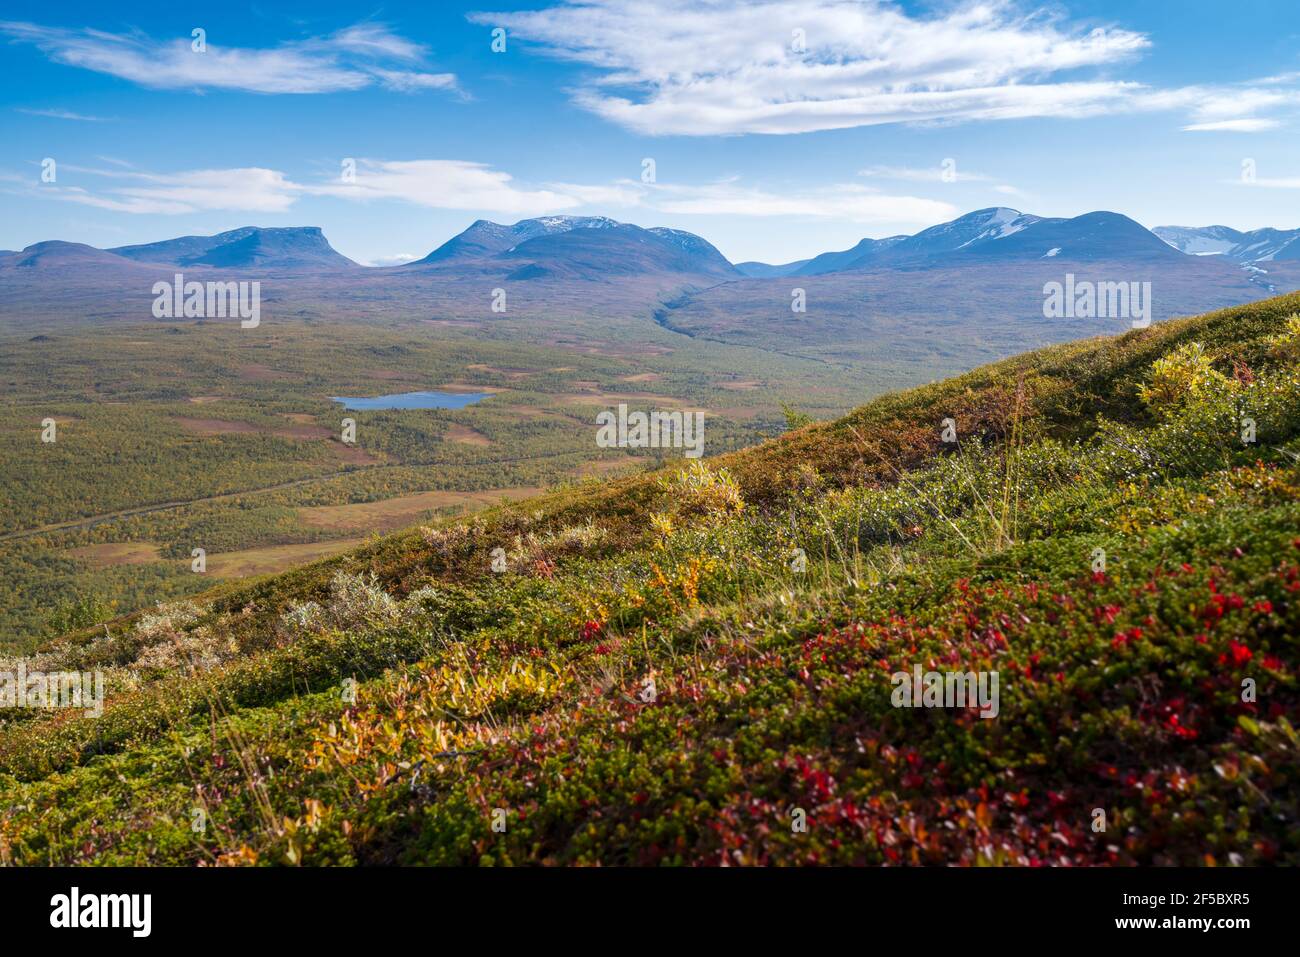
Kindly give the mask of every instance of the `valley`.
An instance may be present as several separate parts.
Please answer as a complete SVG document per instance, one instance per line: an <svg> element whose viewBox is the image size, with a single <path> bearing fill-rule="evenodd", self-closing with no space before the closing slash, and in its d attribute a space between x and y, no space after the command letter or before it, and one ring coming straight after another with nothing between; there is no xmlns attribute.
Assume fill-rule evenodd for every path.
<svg viewBox="0 0 1300 957"><path fill-rule="evenodd" d="M861 395L851 381L818 390L795 362L741 352L732 363L721 345L710 355L683 355L649 322L647 349L625 329L610 329L598 350L477 340L457 330L397 319L374 325L280 321L245 331L232 323L180 322L67 327L48 335L6 337L0 355L0 473L8 506L0 517L0 568L5 584L0 610L0 645L28 649L48 635L48 619L71 607L136 608L205 589L220 579L272 572L355 545L363 537L601 475L652 466L661 456L596 446L596 414L610 402L624 401L641 408L707 407L710 448L737 448L783 429L779 402L789 400L820 416L850 405ZM346 409L332 398L425 390L491 397L462 408ZM40 442L41 421L50 416L58 423L55 443ZM198 546L209 558L205 574L191 572L190 554ZM341 442L343 418L356 421L356 444ZM777 382L798 382L803 375L803 394Z"/></svg>
<svg viewBox="0 0 1300 957"><path fill-rule="evenodd" d="M642 229L601 217L548 217L507 226L481 221L408 266L365 269L337 254L318 228L245 229L107 250L51 241L0 258L0 489L9 505L0 516L0 648L29 651L70 621L81 623L202 591L215 582L266 574L354 547L368 536L556 488L655 467L682 450L603 448L597 440L598 415L615 408L705 413L706 456L742 448L786 430L787 414L829 419L883 393L941 379L1036 346L1124 331L1128 319L1045 319L1043 288L1068 275L1150 282L1156 321L1300 287L1300 270L1284 257L1267 264L1267 287L1237 257L1188 255L1116 213L1053 221L995 208L907 237L865 241L848 253L826 254L794 266L732 265L707 241L679 230ZM154 283L171 283L181 269L189 283L258 282L261 319L154 317ZM202 575L190 570L194 548L210 558ZM41 422L56 422L57 441L41 442Z"/></svg>

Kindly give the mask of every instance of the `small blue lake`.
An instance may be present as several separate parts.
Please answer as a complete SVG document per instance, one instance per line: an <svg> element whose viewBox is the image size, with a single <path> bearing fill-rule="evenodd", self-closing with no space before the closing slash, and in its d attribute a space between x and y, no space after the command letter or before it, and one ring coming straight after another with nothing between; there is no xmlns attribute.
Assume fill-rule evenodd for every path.
<svg viewBox="0 0 1300 957"><path fill-rule="evenodd" d="M461 409L489 397L490 393L451 393L432 391L420 391L367 397L331 397L333 401L340 402L348 410L406 409Z"/></svg>

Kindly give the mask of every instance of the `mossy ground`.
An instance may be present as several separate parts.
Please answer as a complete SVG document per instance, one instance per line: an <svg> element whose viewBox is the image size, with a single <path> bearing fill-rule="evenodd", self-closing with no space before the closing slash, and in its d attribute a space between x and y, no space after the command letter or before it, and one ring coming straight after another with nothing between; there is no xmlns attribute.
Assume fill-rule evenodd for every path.
<svg viewBox="0 0 1300 957"><path fill-rule="evenodd" d="M21 864L685 863L1244 864L1300 862L1296 664L1300 626L1300 333L1294 296L1018 357L927 388L884 397L846 416L695 467L581 486L451 524L394 535L344 556L58 640L38 660L48 669L105 668L112 694L100 719L64 712L20 713L0 729L0 857ZM923 669L999 673L999 715L982 719L974 708L895 708L891 674ZM944 418L954 420L958 442L941 440Z"/></svg>

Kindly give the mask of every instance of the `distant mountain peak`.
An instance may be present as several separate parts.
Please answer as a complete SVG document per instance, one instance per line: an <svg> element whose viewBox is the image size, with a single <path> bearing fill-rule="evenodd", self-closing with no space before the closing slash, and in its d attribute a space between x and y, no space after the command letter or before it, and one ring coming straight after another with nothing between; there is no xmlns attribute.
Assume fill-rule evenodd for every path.
<svg viewBox="0 0 1300 957"><path fill-rule="evenodd" d="M584 228L604 228L617 227L625 224L604 216L580 216L554 215L521 221L516 227L528 223L538 223L548 228L561 229Z"/></svg>
<svg viewBox="0 0 1300 957"><path fill-rule="evenodd" d="M985 241L1002 238L1013 234L1039 221L1040 217L1026 214L1014 209L1005 207L994 207L971 214L972 221L978 222L984 227L976 236L962 244L961 248Z"/></svg>
<svg viewBox="0 0 1300 957"><path fill-rule="evenodd" d="M29 245L20 251L9 254L5 257L5 263L20 269L35 269L39 270L64 267L134 267L134 263L106 251L85 244L58 240L48 240Z"/></svg>
<svg viewBox="0 0 1300 957"><path fill-rule="evenodd" d="M1098 210L1070 218L1050 218L1028 217L1015 221L998 235L961 250L962 255L981 261L1006 262L1058 258L1064 261L1094 261L1111 260L1137 263L1165 260L1174 261L1181 255L1145 227L1125 215L1107 210Z"/></svg>
<svg viewBox="0 0 1300 957"><path fill-rule="evenodd" d="M713 244L698 235L684 230L666 227L652 227L647 231L690 252L713 256L726 260Z"/></svg>
<svg viewBox="0 0 1300 957"><path fill-rule="evenodd" d="M106 251L138 262L163 264L177 267L204 266L220 268L299 269L324 269L357 266L353 262L334 250L319 226L271 227L246 226L209 236L186 236L154 243L119 247Z"/></svg>
<svg viewBox="0 0 1300 957"><path fill-rule="evenodd" d="M1125 215L1103 209L1071 218L1045 218L1009 207L996 206L979 209L912 234L878 239L865 238L849 250L825 253L804 261L778 266L749 262L738 267L744 275L762 279L787 275L808 276L837 272L874 270L884 268L934 268L978 261L1025 261L1058 258L1064 261L1104 259L1150 261L1178 255L1168 243Z"/></svg>
<svg viewBox="0 0 1300 957"><path fill-rule="evenodd" d="M679 273L732 278L739 273L709 241L687 231L663 227L647 229L603 216L556 215L522 220L508 226L480 219L422 259L401 267L405 269L435 266L442 268L461 267L489 274L505 270L505 278L514 280L552 278L598 279L641 273Z"/></svg>
<svg viewBox="0 0 1300 957"><path fill-rule="evenodd" d="M1172 247L1188 255L1201 256L1221 255L1230 260L1245 265L1263 262L1300 259L1300 229L1289 230L1266 228L1245 232L1221 225L1203 227L1158 226L1152 231Z"/></svg>

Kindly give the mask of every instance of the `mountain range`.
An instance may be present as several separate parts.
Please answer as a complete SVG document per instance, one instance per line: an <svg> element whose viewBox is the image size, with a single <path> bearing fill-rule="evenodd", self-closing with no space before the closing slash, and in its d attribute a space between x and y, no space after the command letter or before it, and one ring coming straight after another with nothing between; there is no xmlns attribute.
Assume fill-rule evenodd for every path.
<svg viewBox="0 0 1300 957"><path fill-rule="evenodd" d="M1290 260L1300 260L1300 229L1286 230L1267 228L1244 232L1220 225L1205 227L1188 227L1170 226L1156 227L1153 232L1172 247L1186 254L1202 256L1222 256L1229 260L1244 264Z"/></svg>
<svg viewBox="0 0 1300 957"><path fill-rule="evenodd" d="M555 216L527 219L508 226L481 219L419 260L398 266L364 268L333 249L319 227L240 228L210 236L185 236L158 242L105 249L56 240L38 243L17 252L0 252L0 270L72 267L93 270L164 266L177 268L246 269L309 274L345 270L513 280L543 279L608 281L631 276L677 277L695 285L750 278L800 277L882 270L954 269L969 265L1058 261L1077 263L1108 261L1150 265L1213 257L1257 270L1260 263L1300 260L1300 230L1261 229L1246 233L1226 227L1158 227L1151 231L1121 213L1098 211L1071 218L1040 217L1002 206L975 211L913 234L863 240L851 248L785 264L731 263L708 241L693 233L662 227L648 229L603 217Z"/></svg>

